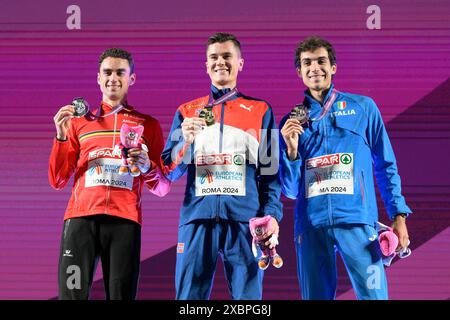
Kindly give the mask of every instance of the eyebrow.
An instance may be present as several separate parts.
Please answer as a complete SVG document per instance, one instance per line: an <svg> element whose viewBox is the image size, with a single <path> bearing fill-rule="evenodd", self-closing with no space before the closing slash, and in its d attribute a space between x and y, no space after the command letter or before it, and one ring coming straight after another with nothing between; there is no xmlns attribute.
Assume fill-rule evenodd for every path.
<svg viewBox="0 0 450 320"><path fill-rule="evenodd" d="M209 57L221 55L225 55L229 54L227 55L232 55L232 52L225 52L220 54L216 53L212 53L208 55Z"/></svg>
<svg viewBox="0 0 450 320"><path fill-rule="evenodd" d="M103 68L102 71L105 72L110 72L114 71L119 72L124 72L127 70L124 68L115 69L107 68Z"/></svg>
<svg viewBox="0 0 450 320"><path fill-rule="evenodd" d="M321 56L315 59L311 58L304 58L300 61L313 61L321 59L327 59L329 58L325 56Z"/></svg>

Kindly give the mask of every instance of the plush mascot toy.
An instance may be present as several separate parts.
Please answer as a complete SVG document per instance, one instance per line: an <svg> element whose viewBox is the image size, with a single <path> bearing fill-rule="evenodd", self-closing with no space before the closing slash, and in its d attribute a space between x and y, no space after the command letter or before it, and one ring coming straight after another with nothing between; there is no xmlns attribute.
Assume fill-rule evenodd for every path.
<svg viewBox="0 0 450 320"><path fill-rule="evenodd" d="M272 249L265 245L265 242L270 241L270 243L274 245L278 245L278 239L277 235L273 234L270 238L263 238L264 233L265 233L269 226L270 221L272 217L269 215L263 217L250 219L249 224L250 231L253 237L252 244L252 250L255 257L257 257L257 246L259 246L262 252L262 255L259 259L258 264L259 268L263 270L267 269L271 260L273 266L277 268L281 268L283 264L283 260L277 253L275 247Z"/></svg>
<svg viewBox="0 0 450 320"><path fill-rule="evenodd" d="M407 248L399 251L395 251L398 246L399 242L398 236L394 233L392 228L385 225L379 222L378 223L378 228L380 232L379 237L380 248L383 256L382 259L385 266L391 266L392 261L397 254L401 259L408 257L411 253L411 249ZM409 241L408 244L409 247Z"/></svg>
<svg viewBox="0 0 450 320"><path fill-rule="evenodd" d="M141 125L132 127L124 123L121 128L120 133L120 142L115 147L114 152L117 153L120 151L122 158L122 163L119 169L119 174L121 175L130 174L134 177L139 176L140 172L139 168L135 165L129 165L127 160L128 154L129 149L136 148L140 148L148 153L148 147L144 144L140 143L140 139L145 128Z"/></svg>

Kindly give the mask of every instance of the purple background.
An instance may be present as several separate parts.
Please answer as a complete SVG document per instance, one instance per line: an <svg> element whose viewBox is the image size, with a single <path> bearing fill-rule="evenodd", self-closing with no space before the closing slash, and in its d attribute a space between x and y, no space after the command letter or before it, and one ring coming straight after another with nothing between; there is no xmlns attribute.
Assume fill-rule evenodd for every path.
<svg viewBox="0 0 450 320"><path fill-rule="evenodd" d="M209 80L205 70L205 43L208 36L218 31L232 32L241 40L245 64L238 86L245 94L268 100L273 106L277 121L302 99L303 86L293 67L294 50L298 41L311 34L323 36L333 43L337 52L338 70L335 83L338 90L372 96L380 108L397 155L404 193L415 214L408 221L413 253L410 258L396 262L387 270L391 299L450 299L450 172L447 161L450 151L450 2L444 1L377 1L381 9L381 30L366 29L367 8L373 1L230 1L224 2L200 1L159 1L130 0L123 2L101 1L30 1L19 0L0 4L0 145L1 149L0 212L0 299L48 299L57 295L57 267L62 219L71 187L59 192L50 188L47 178L48 157L54 133L53 116L60 107L81 94L94 106L101 98L96 80L98 55L107 47L118 46L130 50L136 59L137 84L130 89L129 102L143 112L151 114L161 122L166 137L177 105L208 93ZM184 181L178 181L167 198L159 199L145 192L141 279L138 298L143 299L174 299L174 268L179 208L184 190ZM299 299L293 241L293 202L284 198L285 207L279 251L285 259L285 266L280 270L269 269L265 275L264 299ZM81 6L81 30L68 30L66 9L71 3ZM340 261L338 299L353 299L354 295L343 266ZM212 297L216 299L230 298L219 264ZM102 281L94 284L93 298L103 298ZM386 223L386 214L382 210L380 217ZM100 267L96 279L101 279Z"/></svg>

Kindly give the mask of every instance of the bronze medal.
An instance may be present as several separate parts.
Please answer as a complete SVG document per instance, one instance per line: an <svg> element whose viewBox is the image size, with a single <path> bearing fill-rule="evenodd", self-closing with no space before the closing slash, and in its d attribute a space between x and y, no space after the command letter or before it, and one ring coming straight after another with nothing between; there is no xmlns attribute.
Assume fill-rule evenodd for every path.
<svg viewBox="0 0 450 320"><path fill-rule="evenodd" d="M293 119L297 119L300 123L302 125L308 122L309 119L308 112L307 108L302 104L297 104L292 110L290 113L290 118Z"/></svg>

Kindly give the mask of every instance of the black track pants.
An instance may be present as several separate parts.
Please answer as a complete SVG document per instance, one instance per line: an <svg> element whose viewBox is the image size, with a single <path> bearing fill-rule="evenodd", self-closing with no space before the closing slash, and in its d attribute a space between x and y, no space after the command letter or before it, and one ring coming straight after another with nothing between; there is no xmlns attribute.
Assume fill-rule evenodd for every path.
<svg viewBox="0 0 450 320"><path fill-rule="evenodd" d="M59 299L81 300L88 299L98 259L101 258L106 295L106 299L121 299L128 300L135 299L138 284L140 260L141 226L137 223L126 219L104 215L95 215L87 217L73 218L65 221L62 236L59 263Z"/></svg>

